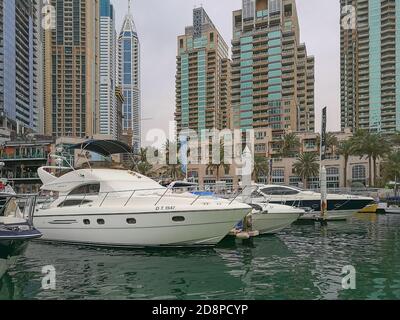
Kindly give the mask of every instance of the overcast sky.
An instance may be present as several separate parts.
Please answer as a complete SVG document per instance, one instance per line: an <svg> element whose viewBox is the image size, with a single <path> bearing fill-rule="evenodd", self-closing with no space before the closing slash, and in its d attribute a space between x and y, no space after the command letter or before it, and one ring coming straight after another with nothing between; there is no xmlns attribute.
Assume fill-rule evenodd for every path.
<svg viewBox="0 0 400 320"><path fill-rule="evenodd" d="M143 141L148 130L154 128L168 129L168 121L172 121L174 117L175 101L175 79L177 46L177 36L184 34L185 26L192 25L192 11L195 6L203 6L226 41L230 43L232 36L232 11L241 9L242 0L133 0L132 11L141 44L141 50ZM323 106L328 106L328 130L333 131L340 130L340 8L338 0L297 0L297 8L299 17L301 41L306 43L308 54L315 56L316 66L316 80L315 95L317 127L320 128L320 114ZM116 10L116 30L120 32L124 16L128 9L128 0L112 0Z"/></svg>

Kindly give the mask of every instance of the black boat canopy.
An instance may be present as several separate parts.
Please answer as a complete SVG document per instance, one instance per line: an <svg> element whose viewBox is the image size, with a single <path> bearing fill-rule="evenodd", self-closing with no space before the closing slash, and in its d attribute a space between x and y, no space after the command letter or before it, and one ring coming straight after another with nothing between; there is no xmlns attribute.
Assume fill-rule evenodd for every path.
<svg viewBox="0 0 400 320"><path fill-rule="evenodd" d="M112 155L119 154L132 154L132 149L126 144L122 142L115 140L91 140L78 144L69 147L69 149L78 149L78 150L94 152L105 157L108 157Z"/></svg>

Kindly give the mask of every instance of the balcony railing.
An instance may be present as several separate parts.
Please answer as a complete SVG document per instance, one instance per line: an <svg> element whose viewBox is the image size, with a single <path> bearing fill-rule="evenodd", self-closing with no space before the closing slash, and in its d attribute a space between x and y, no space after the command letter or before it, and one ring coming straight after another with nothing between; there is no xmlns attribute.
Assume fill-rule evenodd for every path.
<svg viewBox="0 0 400 320"><path fill-rule="evenodd" d="M0 154L0 160L4 161L17 160L27 160L38 159L43 160L48 158L48 154L47 153L39 152L38 153L26 154Z"/></svg>

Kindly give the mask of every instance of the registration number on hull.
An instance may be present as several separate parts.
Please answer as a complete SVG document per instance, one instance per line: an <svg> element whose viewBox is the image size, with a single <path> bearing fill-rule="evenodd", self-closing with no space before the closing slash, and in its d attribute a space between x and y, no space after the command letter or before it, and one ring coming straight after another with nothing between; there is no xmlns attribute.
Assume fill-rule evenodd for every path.
<svg viewBox="0 0 400 320"><path fill-rule="evenodd" d="M176 207L174 206L158 206L160 207L156 207L156 211L171 211L175 210Z"/></svg>

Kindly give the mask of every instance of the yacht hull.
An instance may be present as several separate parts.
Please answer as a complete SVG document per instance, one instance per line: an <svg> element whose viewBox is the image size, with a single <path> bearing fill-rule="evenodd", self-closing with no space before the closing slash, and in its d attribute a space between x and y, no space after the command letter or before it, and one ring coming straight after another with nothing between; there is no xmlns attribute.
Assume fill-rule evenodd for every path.
<svg viewBox="0 0 400 320"><path fill-rule="evenodd" d="M53 216L37 214L34 219L35 227L44 235L40 240L46 241L95 246L143 248L141 247L182 247L215 246L225 237L238 221L244 218L249 212L251 208L234 209L199 211L182 211L151 213L108 213L83 215L79 214L61 215Z"/></svg>
<svg viewBox="0 0 400 320"><path fill-rule="evenodd" d="M341 199L328 199L328 212L349 212L356 213L367 206L371 204L374 200L366 199L355 200ZM285 200L287 201L272 200L271 203L282 204L290 206L298 207L303 208L309 208L313 210L317 213L319 213L321 209L321 199L314 199L312 200Z"/></svg>
<svg viewBox="0 0 400 320"><path fill-rule="evenodd" d="M292 213L257 213L252 215L253 223L253 229L258 231L262 234L274 234L279 232L288 227L293 223L300 217L301 213L297 212Z"/></svg>
<svg viewBox="0 0 400 320"><path fill-rule="evenodd" d="M34 229L25 231L17 231L17 228L21 227L21 224L11 225L7 225L5 229L4 224L0 226L0 279L10 266L14 263L18 256L22 255L24 253L28 246L29 241L39 238L41 235L38 231Z"/></svg>

